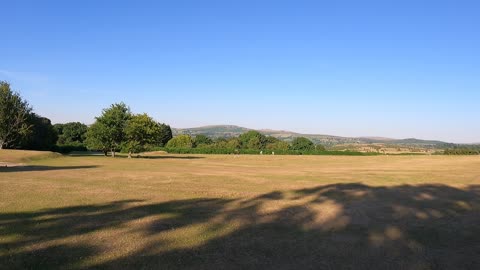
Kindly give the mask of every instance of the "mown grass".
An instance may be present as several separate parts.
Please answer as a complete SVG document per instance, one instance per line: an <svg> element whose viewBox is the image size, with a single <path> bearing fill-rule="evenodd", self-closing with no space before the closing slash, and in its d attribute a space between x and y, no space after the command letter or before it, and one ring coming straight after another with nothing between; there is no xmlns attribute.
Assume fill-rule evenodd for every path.
<svg viewBox="0 0 480 270"><path fill-rule="evenodd" d="M85 269L89 268L112 269L478 269L480 265L480 184L480 158L475 156L374 156L368 157L334 156L172 155L163 155L131 159L94 156L68 156L30 161L25 167L0 168L0 269ZM9 152L0 151L0 161L15 160ZM17 152L14 156L23 160L29 154Z"/></svg>

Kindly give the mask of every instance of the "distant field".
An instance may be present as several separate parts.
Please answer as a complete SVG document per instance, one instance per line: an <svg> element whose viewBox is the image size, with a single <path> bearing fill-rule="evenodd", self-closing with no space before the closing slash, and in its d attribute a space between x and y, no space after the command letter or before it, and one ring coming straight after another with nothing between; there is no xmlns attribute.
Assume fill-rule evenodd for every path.
<svg viewBox="0 0 480 270"><path fill-rule="evenodd" d="M158 155L140 159L114 158L98 156L59 156L47 153L0 150L0 162L23 163L27 165L0 169L0 269L84 269L88 268L115 269L480 269L480 156L340 156Z"/></svg>

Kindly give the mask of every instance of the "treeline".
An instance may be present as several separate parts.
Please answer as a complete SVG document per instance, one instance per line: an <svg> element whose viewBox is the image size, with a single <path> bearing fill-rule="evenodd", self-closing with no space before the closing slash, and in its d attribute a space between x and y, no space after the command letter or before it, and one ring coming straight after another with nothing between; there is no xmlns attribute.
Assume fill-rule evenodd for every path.
<svg viewBox="0 0 480 270"><path fill-rule="evenodd" d="M306 153L323 152L327 150L321 145L316 145L307 138L300 137L296 138L290 143L283 141L271 136L266 136L257 131L248 131L237 137L212 139L204 135L197 135L194 137L185 134L179 135L171 139L166 145L165 150L174 153L197 153L214 154L246 153L253 154L277 152L279 154L284 154L289 153L293 154L302 152Z"/></svg>
<svg viewBox="0 0 480 270"><path fill-rule="evenodd" d="M156 122L146 114L132 114L125 104L115 104L103 111L101 116L97 117L95 123L89 127L83 123L75 122L52 125L50 119L40 116L33 112L33 107L16 92L12 90L9 83L0 80L0 148L35 150L47 150L67 153L72 151L101 150L106 154L110 151L114 157L116 151L138 152L155 147L163 147L172 137L172 132L170 126Z"/></svg>
<svg viewBox="0 0 480 270"><path fill-rule="evenodd" d="M467 146L463 147L457 147L453 148L445 149L443 153L445 155L480 155L480 146Z"/></svg>

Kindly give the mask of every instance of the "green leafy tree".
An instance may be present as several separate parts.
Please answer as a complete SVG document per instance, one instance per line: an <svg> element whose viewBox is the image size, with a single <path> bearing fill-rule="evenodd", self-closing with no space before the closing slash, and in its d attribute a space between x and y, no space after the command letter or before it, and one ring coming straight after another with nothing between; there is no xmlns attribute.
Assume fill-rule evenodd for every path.
<svg viewBox="0 0 480 270"><path fill-rule="evenodd" d="M161 131L158 138L159 146L165 146L173 137L172 131L170 126L165 124L160 124L160 127Z"/></svg>
<svg viewBox="0 0 480 270"><path fill-rule="evenodd" d="M179 135L173 138L167 143L166 147L169 148L192 148L194 144L192 137L189 135L181 134L183 135Z"/></svg>
<svg viewBox="0 0 480 270"><path fill-rule="evenodd" d="M56 131L51 123L50 119L40 116L32 112L29 116L27 121L31 127L31 132L20 141L19 144L22 149L37 150L54 150L57 140L58 136Z"/></svg>
<svg viewBox="0 0 480 270"><path fill-rule="evenodd" d="M30 132L32 127L28 121L30 114L32 110L27 101L23 100L21 96L17 93L12 91L9 83L0 80L0 148L16 147L12 143L22 141Z"/></svg>
<svg viewBox="0 0 480 270"><path fill-rule="evenodd" d="M233 138L229 139L226 143L226 148L229 149L239 149L241 148L241 144L239 139L237 138Z"/></svg>
<svg viewBox="0 0 480 270"><path fill-rule="evenodd" d="M269 144L273 144L281 141L277 138L272 136L267 136L266 139L266 143Z"/></svg>
<svg viewBox="0 0 480 270"><path fill-rule="evenodd" d="M112 105L108 108L103 110L101 116L97 117L94 125L94 130L90 132L87 132L87 146L90 148L96 148L105 152L106 149L110 150L113 158L115 156L115 152L118 151L125 140L125 128L131 117L131 112L127 105L122 103Z"/></svg>
<svg viewBox="0 0 480 270"><path fill-rule="evenodd" d="M200 146L204 146L209 145L213 143L212 139L202 134L198 134L200 135L196 135L194 139L194 146L196 147Z"/></svg>
<svg viewBox="0 0 480 270"><path fill-rule="evenodd" d="M83 144L85 140L88 127L84 124L79 122L70 122L63 124L55 124L54 127L58 135L58 139L57 144L62 145L79 144Z"/></svg>
<svg viewBox="0 0 480 270"><path fill-rule="evenodd" d="M292 149L295 150L314 150L315 148L315 146L313 142L308 139L304 137L296 137L292 142Z"/></svg>
<svg viewBox="0 0 480 270"><path fill-rule="evenodd" d="M162 129L160 124L146 114L140 114L136 115L133 115L127 122L125 129L125 137L124 148L128 151L130 159L132 153L137 153L143 151L150 146L158 145Z"/></svg>
<svg viewBox="0 0 480 270"><path fill-rule="evenodd" d="M276 142L267 144L267 147L265 147L269 150L289 150L290 146L289 143L288 143L284 141L278 141Z"/></svg>
<svg viewBox="0 0 480 270"><path fill-rule="evenodd" d="M326 148L322 145L318 144L316 145L315 146L315 150L320 151L326 151Z"/></svg>
<svg viewBox="0 0 480 270"><path fill-rule="evenodd" d="M266 145L267 141L267 138L262 134L257 131L249 131L245 133L244 133L239 136L239 140L243 148L252 149L264 149Z"/></svg>
<svg viewBox="0 0 480 270"><path fill-rule="evenodd" d="M99 122L96 122L90 126L87 131L85 142L86 145L89 150L98 150L103 152L106 157L110 147L109 141L106 136L107 132L106 131L107 127L103 124Z"/></svg>

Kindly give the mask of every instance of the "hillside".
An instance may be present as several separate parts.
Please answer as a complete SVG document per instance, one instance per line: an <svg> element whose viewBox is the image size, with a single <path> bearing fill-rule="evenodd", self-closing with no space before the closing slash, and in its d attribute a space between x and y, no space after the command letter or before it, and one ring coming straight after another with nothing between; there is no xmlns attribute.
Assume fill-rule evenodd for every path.
<svg viewBox="0 0 480 270"><path fill-rule="evenodd" d="M411 138L405 139L396 139L380 137L345 137L320 134L303 134L289 131L279 130L263 129L258 131L268 136L272 136L286 141L290 141L297 137L304 137L308 138L317 144L332 146L346 144L382 144L396 146L407 146L431 148L443 148L451 144L445 142L432 140L423 140ZM174 135L183 134L187 134L193 136L201 134L214 138L225 138L237 136L252 129L231 125L214 125L212 126L207 126L194 128L172 129L174 134Z"/></svg>

